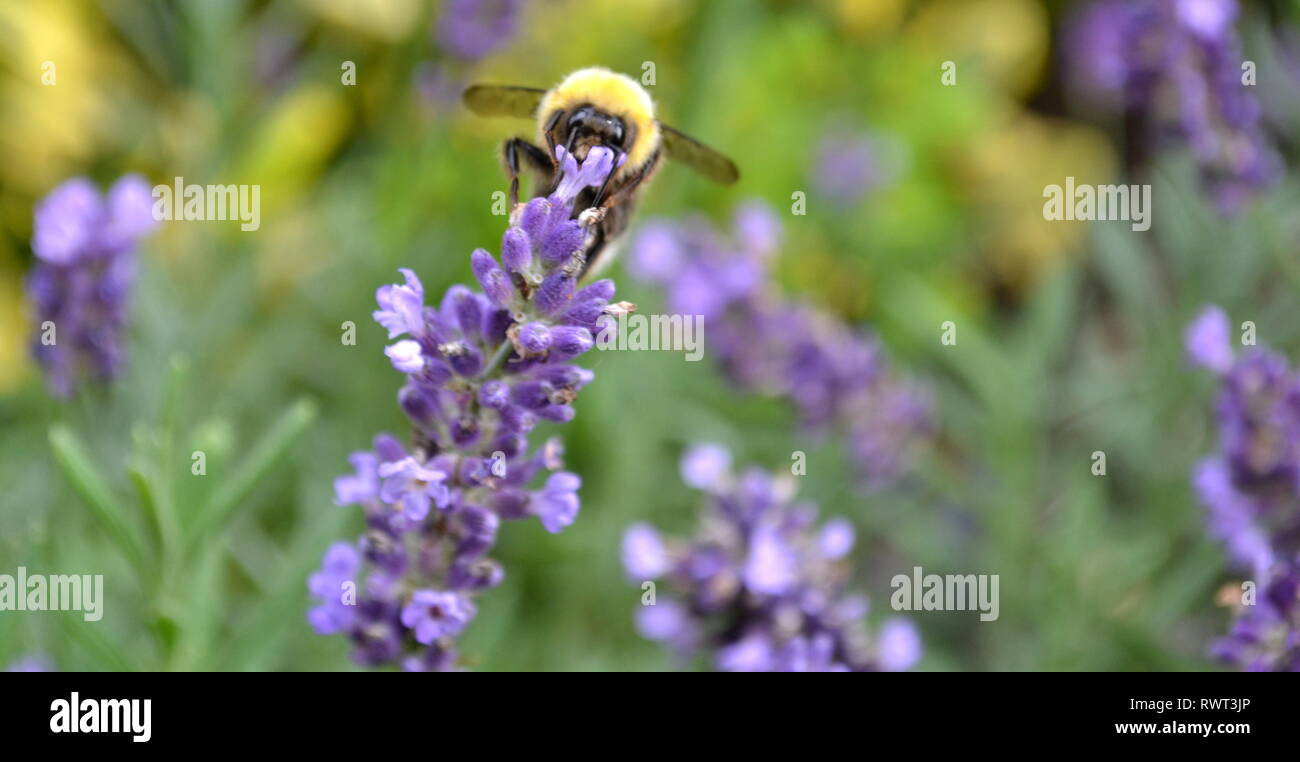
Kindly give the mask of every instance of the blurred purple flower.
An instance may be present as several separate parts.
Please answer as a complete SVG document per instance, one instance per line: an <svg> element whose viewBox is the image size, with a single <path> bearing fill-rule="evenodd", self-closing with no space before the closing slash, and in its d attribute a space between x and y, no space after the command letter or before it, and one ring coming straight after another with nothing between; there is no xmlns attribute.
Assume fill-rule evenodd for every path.
<svg viewBox="0 0 1300 762"><path fill-rule="evenodd" d="M523 4L522 0L446 0L438 24L438 40L445 50L455 57L471 61L483 58L508 44L517 31L520 12Z"/></svg>
<svg viewBox="0 0 1300 762"><path fill-rule="evenodd" d="M850 553L855 541L855 531L851 522L843 518L837 518L827 521L818 537L818 548L821 555L828 560L840 560Z"/></svg>
<svg viewBox="0 0 1300 762"><path fill-rule="evenodd" d="M1230 325L1226 314L1219 306L1211 305L1204 309L1188 327L1186 333L1186 346L1188 355L1193 363L1212 370L1220 374L1227 373L1233 364L1233 351L1230 344Z"/></svg>
<svg viewBox="0 0 1300 762"><path fill-rule="evenodd" d="M388 330L389 339L405 334L418 337L424 328L424 288L412 269L403 268L398 271L404 276L405 285L383 285L376 291L376 300L381 309L372 312L374 320Z"/></svg>
<svg viewBox="0 0 1300 762"><path fill-rule="evenodd" d="M668 310L682 315L702 315L711 351L732 383L740 390L782 396L793 402L807 430L840 433L867 489L886 487L904 474L918 445L927 440L932 426L932 402L928 388L890 371L882 347L874 337L853 330L831 316L809 306L784 299L773 286L768 272L772 255L779 246L780 227L770 209L761 203L748 203L738 209L732 243L700 221L649 223L633 245L631 271L665 288ZM699 486L696 478L683 472L688 483Z"/></svg>
<svg viewBox="0 0 1300 762"><path fill-rule="evenodd" d="M836 206L847 207L855 205L868 194L891 182L893 171L888 164L886 155L880 139L868 134L841 126L829 127L819 140L812 164L812 181L818 194Z"/></svg>
<svg viewBox="0 0 1300 762"><path fill-rule="evenodd" d="M1253 574L1257 597L1253 603L1244 599L1229 635L1215 644L1212 651L1219 658L1248 670L1300 671L1300 519L1300 377L1283 357L1262 349L1252 349L1234 357L1227 344L1228 318L1221 309L1212 306L1201 313L1188 328L1188 349L1198 363L1218 373L1221 383L1216 412L1219 436L1219 449L1195 468L1191 483L1207 509L1209 534L1224 544L1232 564Z"/></svg>
<svg viewBox="0 0 1300 762"><path fill-rule="evenodd" d="M879 659L882 669L889 671L904 671L913 667L921 659L922 649L920 636L914 624L909 620L901 618L893 618L883 623L878 634L878 643Z"/></svg>
<svg viewBox="0 0 1300 762"><path fill-rule="evenodd" d="M632 581L660 578L668 590L636 613L637 630L645 637L662 643L683 660L702 651L710 653L715 668L725 671L868 671L908 669L920 658L920 641L914 629L898 620L890 620L872 645L863 628L865 599L843 593L850 572L843 560L854 542L852 528L842 519L829 520L820 531L814 529L815 507L795 500L790 480L753 469L737 477L727 471L707 480L709 504L695 539L664 542L650 525L637 523L626 529L622 558ZM690 472L685 461L698 455L699 447L683 457L683 474Z"/></svg>
<svg viewBox="0 0 1300 762"><path fill-rule="evenodd" d="M546 530L556 534L575 520L579 509L579 500L577 492L581 485L581 480L577 475L569 472L562 471L550 474L543 489L534 495L537 515Z"/></svg>
<svg viewBox="0 0 1300 762"><path fill-rule="evenodd" d="M1282 158L1262 125L1260 104L1242 78L1242 58L1233 25L1239 11L1235 0L1095 0L1076 13L1067 26L1064 47L1065 70L1072 89L1086 99L1114 109L1122 108L1144 134L1132 136L1139 144L1175 142L1190 150L1211 200L1225 214L1234 214L1252 194L1275 183L1282 173Z"/></svg>
<svg viewBox="0 0 1300 762"><path fill-rule="evenodd" d="M379 488L378 465L379 459L373 452L361 451L352 454L349 458L355 469L355 474L337 477L334 482L336 504L342 506L357 504L378 498Z"/></svg>
<svg viewBox="0 0 1300 762"><path fill-rule="evenodd" d="M658 532L650 524L639 523L631 526L625 531L622 547L622 558L624 566L632 579L638 581L656 579L669 569L669 557Z"/></svg>
<svg viewBox="0 0 1300 762"><path fill-rule="evenodd" d="M336 542L326 551L321 568L308 579L308 588L312 595L320 601L320 605L309 612L308 619L318 634L332 634L344 631L353 623L355 611L352 601L347 600L345 592L349 584L355 592L361 560L355 548L347 542Z"/></svg>
<svg viewBox="0 0 1300 762"><path fill-rule="evenodd" d="M781 595L790 591L797 582L799 557L778 527L766 525L754 528L749 537L750 545L742 576L746 588L756 593L766 595Z"/></svg>
<svg viewBox="0 0 1300 762"><path fill-rule="evenodd" d="M450 502L450 492L446 484L448 473L427 467L411 456L398 461L382 463L378 468L378 475L382 480L379 496L382 501L390 505L401 507L401 512L407 520L417 522L422 520L428 515L431 504L443 508Z"/></svg>
<svg viewBox="0 0 1300 762"><path fill-rule="evenodd" d="M68 397L85 376L106 381L117 375L122 361L122 337L127 315L127 300L134 275L134 250L139 240L157 225L153 217L151 190L145 180L136 175L126 175L115 182L104 200L89 179L73 178L54 189L36 208L32 244L37 261L26 281L27 293L34 305L37 335L32 342L32 351L44 371L48 387L55 396Z"/></svg>
<svg viewBox="0 0 1300 762"><path fill-rule="evenodd" d="M703 443L690 448L681 459L680 471L683 482L694 488L707 491L722 488L731 468L731 454L725 447L712 443Z"/></svg>
<svg viewBox="0 0 1300 762"><path fill-rule="evenodd" d="M425 645L432 645L438 639L458 635L476 613L475 605L466 597L459 593L425 589L414 591L410 602L401 611L401 621L404 626L414 631L416 640Z"/></svg>

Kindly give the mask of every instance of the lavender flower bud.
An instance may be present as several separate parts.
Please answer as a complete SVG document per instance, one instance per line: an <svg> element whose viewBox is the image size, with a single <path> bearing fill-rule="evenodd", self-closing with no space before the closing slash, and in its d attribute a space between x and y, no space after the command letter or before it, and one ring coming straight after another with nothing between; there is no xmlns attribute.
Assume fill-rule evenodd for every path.
<svg viewBox="0 0 1300 762"><path fill-rule="evenodd" d="M449 583L453 589L476 591L483 590L498 586L504 578L504 570L500 564L494 560L485 558L480 558L469 561L457 561L448 572Z"/></svg>
<svg viewBox="0 0 1300 762"><path fill-rule="evenodd" d="M542 260L552 265L562 264L576 252L582 249L585 242L586 232L576 221L569 220L555 226L548 234L544 240L540 252Z"/></svg>
<svg viewBox="0 0 1300 762"><path fill-rule="evenodd" d="M496 262L489 253L481 249L477 249L473 252L471 263L476 278L487 295L495 305L502 307L508 307L513 304L516 294L508 276L497 266Z"/></svg>
<svg viewBox="0 0 1300 762"><path fill-rule="evenodd" d="M521 327L519 331L519 345L524 351L535 354L541 354L552 346L552 331L545 324L538 322L532 322ZM563 326L555 328L558 332Z"/></svg>
<svg viewBox="0 0 1300 762"><path fill-rule="evenodd" d="M459 449L468 449L478 442L480 431L476 421L471 418L461 418L449 423L448 431L453 444Z"/></svg>
<svg viewBox="0 0 1300 762"><path fill-rule="evenodd" d="M508 404L510 396L510 390L507 384L499 380L493 380L484 383L479 392L478 397L479 403L486 407L499 410L503 408Z"/></svg>
<svg viewBox="0 0 1300 762"><path fill-rule="evenodd" d="M543 419L559 423L566 423L572 420L576 415L576 411L572 406L565 404L558 403L545 406L536 411L536 414Z"/></svg>
<svg viewBox="0 0 1300 762"><path fill-rule="evenodd" d="M434 424L437 419L438 411L435 397L417 385L408 382L399 392L398 398L399 404L408 417L414 422L428 426Z"/></svg>
<svg viewBox="0 0 1300 762"><path fill-rule="evenodd" d="M525 381L515 384L512 390L512 401L516 404L530 410L537 410L551 403L551 397L554 390L550 384L544 381Z"/></svg>
<svg viewBox="0 0 1300 762"><path fill-rule="evenodd" d="M613 299L615 292L615 285L613 281L608 279L603 279L591 283L576 292L573 297L575 301L594 299L602 300L606 303Z"/></svg>
<svg viewBox="0 0 1300 762"><path fill-rule="evenodd" d="M528 433L533 429L536 423L536 416L526 408L514 405L510 405L499 411L502 426L510 432L519 434Z"/></svg>
<svg viewBox="0 0 1300 762"><path fill-rule="evenodd" d="M533 202L546 203L543 199L534 199L525 209L521 227L509 227L503 236L502 245L502 260L505 266L509 271L522 274L529 268L532 262L532 244L529 234L523 226L528 225L536 227L537 221L531 218L529 210L534 210L533 215L544 216L548 210L537 210Z"/></svg>
<svg viewBox="0 0 1300 762"><path fill-rule="evenodd" d="M535 301L538 312L544 316L553 316L569 305L575 286L575 279L561 270L556 270L547 276L537 290L535 297Z"/></svg>
<svg viewBox="0 0 1300 762"><path fill-rule="evenodd" d="M448 363L457 374L463 377L471 377L477 375L482 368L483 360L481 353L476 347L463 343L450 344L442 347Z"/></svg>
<svg viewBox="0 0 1300 762"><path fill-rule="evenodd" d="M590 350L594 345L592 333L585 328L577 326L558 326L551 330L552 344L552 356L558 361L569 360Z"/></svg>
<svg viewBox="0 0 1300 762"><path fill-rule="evenodd" d="M531 200L524 207L519 219L519 227L526 233L528 245L527 258L531 260L532 242L544 240L550 226L550 222L556 206L563 212L563 205L552 205L549 199L539 197ZM522 257L524 252L516 252L515 257ZM503 259L505 255L503 241ZM567 219L567 211L563 218ZM510 235L509 228L506 235Z"/></svg>
<svg viewBox="0 0 1300 762"><path fill-rule="evenodd" d="M495 543L499 522L497 515L488 509L476 506L463 506L458 516L462 529L461 537L456 549L457 557L468 560L476 558L487 552Z"/></svg>

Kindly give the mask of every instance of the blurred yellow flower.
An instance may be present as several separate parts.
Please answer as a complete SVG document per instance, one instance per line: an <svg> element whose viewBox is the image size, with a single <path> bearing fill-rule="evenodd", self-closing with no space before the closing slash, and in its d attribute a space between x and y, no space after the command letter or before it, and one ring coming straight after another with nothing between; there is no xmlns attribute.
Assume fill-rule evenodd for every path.
<svg viewBox="0 0 1300 762"><path fill-rule="evenodd" d="M0 394L8 393L24 380L32 367L28 349L28 326L20 276L13 268L3 267L0 271Z"/></svg>
<svg viewBox="0 0 1300 762"><path fill-rule="evenodd" d="M240 158L236 160L225 182L261 184L262 218L267 221L277 210L292 206L304 191L315 182L346 135L351 119L349 108L338 88L324 85L305 85L276 102L274 111L255 129L253 142Z"/></svg>
<svg viewBox="0 0 1300 762"><path fill-rule="evenodd" d="M80 3L62 0L35 3L0 3L0 70L7 73L0 77L0 113L0 183L8 192L0 195L0 222L21 233L30 230L30 202L69 176L78 173L84 164L116 130L116 120L131 80L128 68Z"/></svg>
<svg viewBox="0 0 1300 762"><path fill-rule="evenodd" d="M335 24L387 42L392 42L406 38L420 17L421 3L416 0L298 0L300 6L319 17Z"/></svg>
<svg viewBox="0 0 1300 762"><path fill-rule="evenodd" d="M902 20L908 5L907 0L873 0L865 2L861 0L828 0L838 21L849 34L863 39L877 39L897 29Z"/></svg>
<svg viewBox="0 0 1300 762"><path fill-rule="evenodd" d="M935 0L921 6L905 28L912 42L934 58L937 83L939 62L952 61L958 64L957 88L963 85L962 63L973 63L981 69L978 76L991 78L995 89L1018 96L1027 94L1039 81L1048 59L1050 32L1050 22L1044 7L1032 0ZM977 72L964 72L969 77Z"/></svg>
<svg viewBox="0 0 1300 762"><path fill-rule="evenodd" d="M1066 176L1073 176L1080 185L1108 183L1116 168L1112 147L1102 134L1091 128L1060 120L1048 119L1025 113L1004 126L975 139L958 160L963 190L976 207L983 238L982 245L999 280L1016 291L1037 282L1044 273L1079 246L1086 232L1086 222L1045 220L1043 211L1045 186L1064 183Z"/></svg>

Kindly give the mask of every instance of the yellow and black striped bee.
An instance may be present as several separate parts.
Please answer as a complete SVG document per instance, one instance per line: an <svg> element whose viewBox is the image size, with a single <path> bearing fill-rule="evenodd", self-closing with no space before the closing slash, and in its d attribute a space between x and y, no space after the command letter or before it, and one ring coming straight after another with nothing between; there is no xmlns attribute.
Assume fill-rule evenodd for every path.
<svg viewBox="0 0 1300 762"><path fill-rule="evenodd" d="M581 161L594 146L604 146L627 159L609 175L602 187L584 189L574 204L574 216L593 206L601 210L586 256L584 274L593 273L612 257L612 242L627 228L639 189L653 177L663 153L715 181L730 185L740 177L732 160L655 118L654 104L645 90L635 80L598 66L575 71L550 90L516 86L473 85L464 92L464 103L479 115L536 118L541 147L518 136L505 141L501 152L510 182L510 208L518 202L520 160L539 174L533 195L544 196L554 192L561 178L556 148L561 145Z"/></svg>

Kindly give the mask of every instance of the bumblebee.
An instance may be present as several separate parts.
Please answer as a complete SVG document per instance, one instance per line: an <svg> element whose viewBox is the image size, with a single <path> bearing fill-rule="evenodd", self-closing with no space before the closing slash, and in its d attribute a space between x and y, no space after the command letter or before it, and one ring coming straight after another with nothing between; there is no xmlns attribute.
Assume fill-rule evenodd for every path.
<svg viewBox="0 0 1300 762"><path fill-rule="evenodd" d="M518 203L520 168L526 166L537 174L533 195L542 197L555 191L561 178L556 148L561 145L581 161L594 146L605 146L626 159L610 173L602 187L584 189L574 203L574 218L591 207L600 210L586 248L583 275L595 272L612 257L612 243L626 230L640 189L651 180L664 154L721 184L734 184L740 175L734 163L727 157L656 119L654 105L648 94L635 80L598 66L575 71L550 90L519 86L473 85L464 92L463 99L468 108L479 115L536 118L539 140L546 148L518 137L509 138L502 146L502 156L510 185L511 209Z"/></svg>

